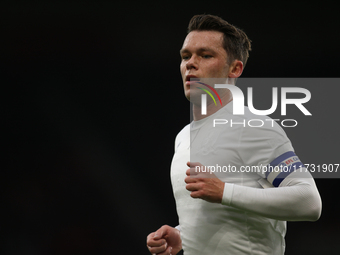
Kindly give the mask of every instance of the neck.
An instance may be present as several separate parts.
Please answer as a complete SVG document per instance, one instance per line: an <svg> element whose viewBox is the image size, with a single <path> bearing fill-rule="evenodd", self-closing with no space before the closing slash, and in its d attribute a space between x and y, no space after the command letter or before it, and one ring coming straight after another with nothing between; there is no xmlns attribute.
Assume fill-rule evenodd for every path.
<svg viewBox="0 0 340 255"><path fill-rule="evenodd" d="M194 121L197 121L205 118L213 114L226 105L233 100L232 96L230 90L229 92L225 94L221 97L222 105L218 103L216 106L213 101L209 101L207 104L207 113L206 115L202 115L201 112L201 106L199 105L193 104L192 111L193 109L193 117Z"/></svg>

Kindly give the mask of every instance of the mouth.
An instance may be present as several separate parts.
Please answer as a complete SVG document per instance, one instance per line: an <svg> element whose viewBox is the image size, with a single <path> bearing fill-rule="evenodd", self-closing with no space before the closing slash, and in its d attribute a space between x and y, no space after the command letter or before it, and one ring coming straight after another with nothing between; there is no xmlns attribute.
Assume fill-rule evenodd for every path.
<svg viewBox="0 0 340 255"><path fill-rule="evenodd" d="M185 80L186 82L195 81L193 82L198 81L201 79L194 75L187 75Z"/></svg>

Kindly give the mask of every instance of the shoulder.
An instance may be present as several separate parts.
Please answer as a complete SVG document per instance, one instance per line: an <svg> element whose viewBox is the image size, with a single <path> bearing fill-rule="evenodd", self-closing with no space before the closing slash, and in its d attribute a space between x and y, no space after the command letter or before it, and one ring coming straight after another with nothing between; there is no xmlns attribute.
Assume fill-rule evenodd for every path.
<svg viewBox="0 0 340 255"><path fill-rule="evenodd" d="M188 124L183 128L182 129L178 134L177 133L176 140L179 136L180 137L190 134L190 124Z"/></svg>
<svg viewBox="0 0 340 255"><path fill-rule="evenodd" d="M248 107L245 107L245 114L239 117L243 118L244 124L244 128L243 130L245 134L249 134L253 136L258 135L269 138L269 139L275 137L279 136L282 137L287 138L287 136L285 132L281 127L276 121L276 120L271 118L271 117L263 115L256 115L249 111Z"/></svg>
<svg viewBox="0 0 340 255"><path fill-rule="evenodd" d="M190 124L189 124L185 126L177 135L175 139L175 147L177 147L177 144L181 141L190 136Z"/></svg>
<svg viewBox="0 0 340 255"><path fill-rule="evenodd" d="M235 118L239 122L245 123L240 127L241 131L239 143L239 152L246 163L253 164L261 163L266 165L279 156L289 151L295 151L290 140L287 136L285 132L275 120L267 116L252 114L246 106L245 108L245 114Z"/></svg>

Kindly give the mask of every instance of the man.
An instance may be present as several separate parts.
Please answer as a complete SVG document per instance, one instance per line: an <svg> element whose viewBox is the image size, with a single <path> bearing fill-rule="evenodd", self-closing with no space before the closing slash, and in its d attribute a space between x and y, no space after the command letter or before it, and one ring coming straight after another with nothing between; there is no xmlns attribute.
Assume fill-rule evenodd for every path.
<svg viewBox="0 0 340 255"><path fill-rule="evenodd" d="M247 60L250 47L250 42L244 32L218 17L211 15L196 15L190 21L187 36L180 52L182 59L180 68L183 80L185 96L192 102L193 121L176 136L175 151L171 167L171 178L180 225L175 228L166 225L147 236L147 247L152 254L176 254L183 248L185 255L214 254L284 254L285 244L286 221L316 221L321 215L321 200L313 178L304 168L285 133L274 121L257 128L240 125L229 126L225 125L213 125L214 119L229 119L241 124L254 117L245 106L245 115L237 116L233 115L232 95L228 89L216 89L216 95L219 95L220 104L213 101L212 97L206 101L206 107L202 101L203 87L212 88L213 84L208 84L210 80L222 80L230 84L241 75ZM233 166L237 171L211 173L205 170L205 166ZM245 166L261 166L269 166L265 171L251 172L239 171ZM259 119L270 118L263 116L255 116ZM289 170L283 171L282 166Z"/></svg>

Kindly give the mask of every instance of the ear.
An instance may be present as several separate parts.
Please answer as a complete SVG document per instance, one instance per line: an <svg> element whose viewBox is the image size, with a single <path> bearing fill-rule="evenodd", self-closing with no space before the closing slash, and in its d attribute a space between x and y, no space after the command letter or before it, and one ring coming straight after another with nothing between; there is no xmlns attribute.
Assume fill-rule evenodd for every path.
<svg viewBox="0 0 340 255"><path fill-rule="evenodd" d="M234 62L230 65L229 69L229 73L228 77L231 78L237 78L242 75L243 69L243 62L239 60L234 60Z"/></svg>

